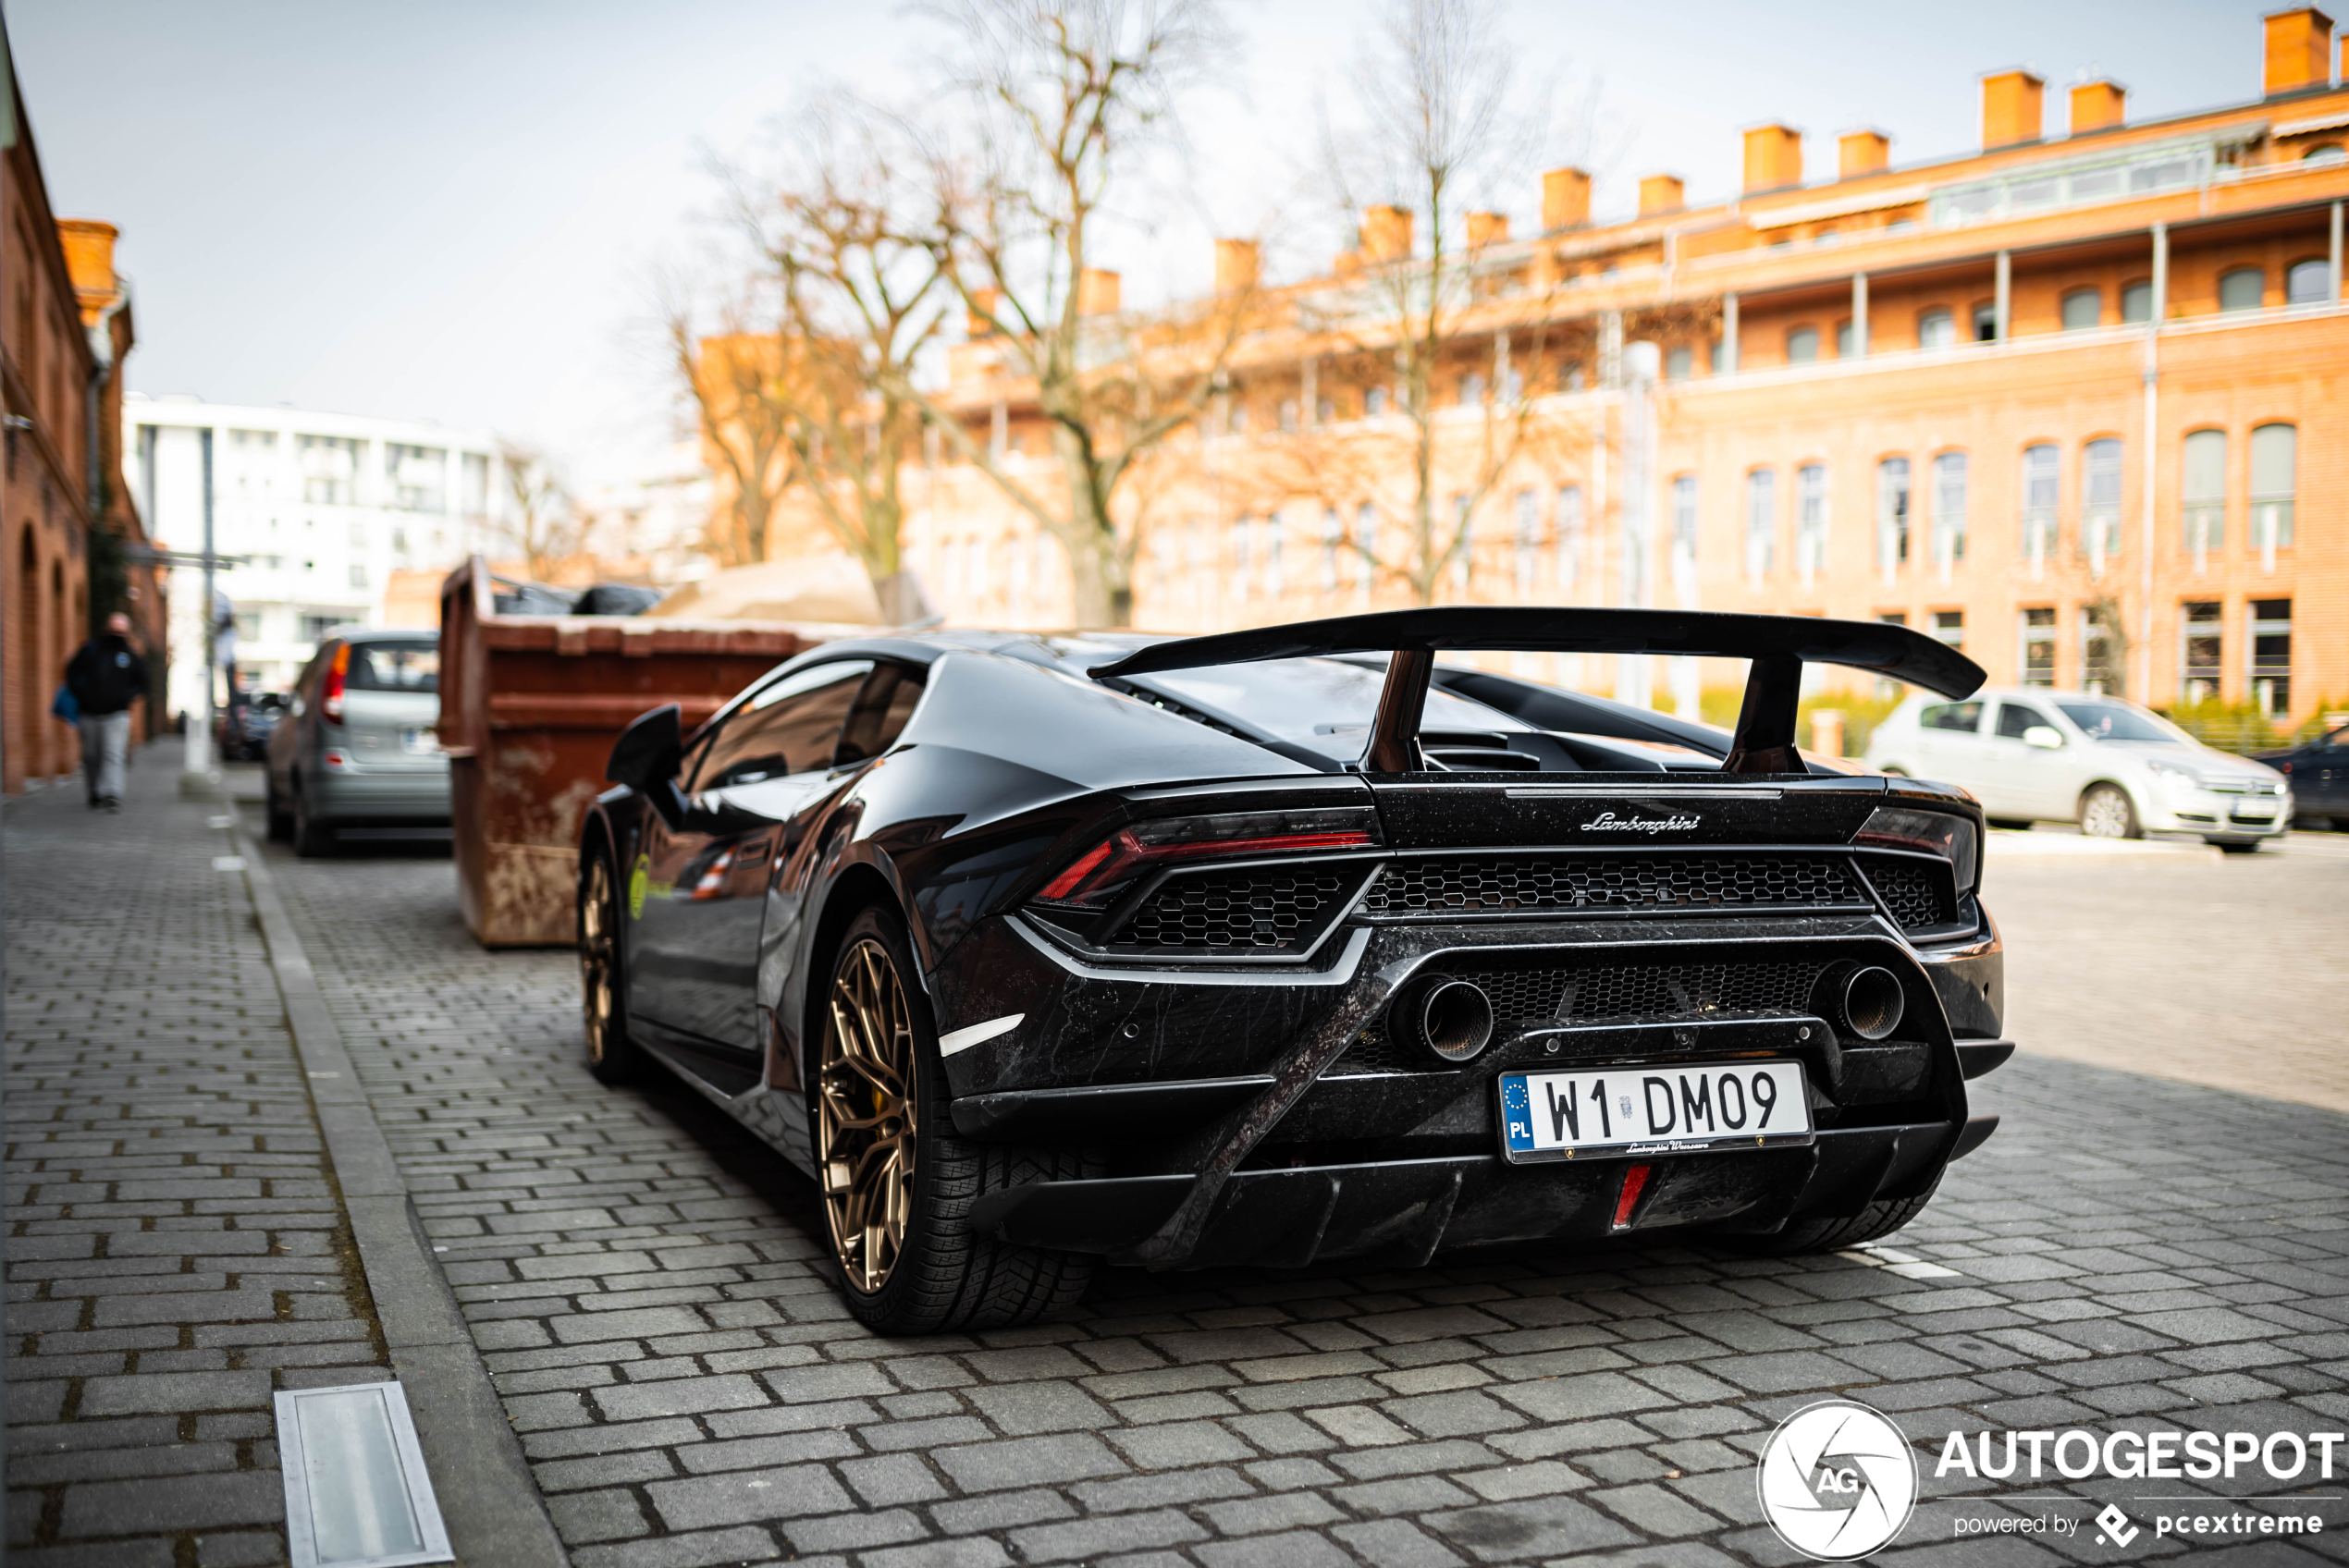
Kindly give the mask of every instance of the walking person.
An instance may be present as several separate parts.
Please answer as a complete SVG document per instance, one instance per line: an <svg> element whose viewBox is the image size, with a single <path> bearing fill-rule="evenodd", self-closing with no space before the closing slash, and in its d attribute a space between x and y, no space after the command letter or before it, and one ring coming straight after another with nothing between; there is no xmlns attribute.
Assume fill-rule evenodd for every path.
<svg viewBox="0 0 2349 1568"><path fill-rule="evenodd" d="M109 616L103 632L85 643L68 664L65 681L78 706L84 776L90 807L118 811L125 790L131 703L150 690L146 663L130 643L131 625L128 615L118 612Z"/></svg>

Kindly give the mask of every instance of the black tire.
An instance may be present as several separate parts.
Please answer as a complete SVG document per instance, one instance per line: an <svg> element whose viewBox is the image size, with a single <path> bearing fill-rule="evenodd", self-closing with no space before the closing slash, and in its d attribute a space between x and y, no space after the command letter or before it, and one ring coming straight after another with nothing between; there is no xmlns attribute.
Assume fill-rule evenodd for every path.
<svg viewBox="0 0 2349 1568"><path fill-rule="evenodd" d="M2215 845L2227 854L2247 854L2258 852L2262 846L2261 840L2246 841L2211 839L2205 841Z"/></svg>
<svg viewBox="0 0 2349 1568"><path fill-rule="evenodd" d="M337 842L334 829L330 824L317 820L309 807L307 795L297 774L291 780L290 831L291 844L296 855L306 858L321 857L333 853Z"/></svg>
<svg viewBox="0 0 2349 1568"><path fill-rule="evenodd" d="M277 789L274 776L269 776L266 780L265 796L265 814L266 836L270 841L286 842L293 836L293 822L291 814Z"/></svg>
<svg viewBox="0 0 2349 1568"><path fill-rule="evenodd" d="M2084 836L2121 839L2136 839L2144 838L2144 827L2127 790L2113 783L2104 782L2090 786L2082 795L2077 820Z"/></svg>
<svg viewBox="0 0 2349 1568"><path fill-rule="evenodd" d="M616 1086L637 1078L644 1058L629 1035L625 991L624 938L619 877L607 847L597 843L583 855L577 907L577 944L582 974L584 1033L589 1071L600 1083Z"/></svg>
<svg viewBox="0 0 2349 1568"><path fill-rule="evenodd" d="M810 1078L811 1132L840 1291L853 1316L877 1332L892 1335L1010 1328L1079 1301L1089 1280L1094 1260L1085 1256L1005 1243L974 1232L966 1217L980 1195L1032 1181L1077 1178L1100 1172L1079 1151L1011 1148L968 1142L952 1133L948 1093L933 1021L903 925L892 912L872 907L858 914L842 936L821 992L822 1022ZM906 1096L890 1089L892 1058L912 1066L910 1129L905 1124ZM892 1243L887 1215L903 1213ZM910 1148L911 1174L901 1164Z"/></svg>
<svg viewBox="0 0 2349 1568"><path fill-rule="evenodd" d="M1854 1216L1796 1221L1777 1233L1726 1236L1722 1239L1742 1251L1771 1256L1787 1256L1844 1250L1889 1235L1913 1220L1930 1203L1941 1179L1937 1174L1932 1185L1915 1197L1872 1203Z"/></svg>
<svg viewBox="0 0 2349 1568"><path fill-rule="evenodd" d="M2028 831L2033 826L2033 820L2028 818L1997 817L1986 817L1986 823L1990 828L2021 831Z"/></svg>

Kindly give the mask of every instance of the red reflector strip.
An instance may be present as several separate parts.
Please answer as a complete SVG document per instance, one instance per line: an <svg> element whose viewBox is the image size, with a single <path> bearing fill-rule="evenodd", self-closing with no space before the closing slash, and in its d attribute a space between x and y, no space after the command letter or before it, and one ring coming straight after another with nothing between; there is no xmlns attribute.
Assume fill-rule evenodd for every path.
<svg viewBox="0 0 2349 1568"><path fill-rule="evenodd" d="M1065 898L1086 876L1101 863L1111 851L1112 842L1104 841L1071 865L1042 889L1040 897L1056 900Z"/></svg>
<svg viewBox="0 0 2349 1568"><path fill-rule="evenodd" d="M1258 852L1282 852L1304 850L1372 847L1372 840L1368 833L1360 831L1332 831L1237 839L1200 840L1147 847L1143 853L1151 858L1172 858L1211 854L1236 854Z"/></svg>
<svg viewBox="0 0 2349 1568"><path fill-rule="evenodd" d="M1627 1168L1613 1221L1613 1229L1626 1229L1648 1180L1652 1168L1645 1164L1635 1164Z"/></svg>

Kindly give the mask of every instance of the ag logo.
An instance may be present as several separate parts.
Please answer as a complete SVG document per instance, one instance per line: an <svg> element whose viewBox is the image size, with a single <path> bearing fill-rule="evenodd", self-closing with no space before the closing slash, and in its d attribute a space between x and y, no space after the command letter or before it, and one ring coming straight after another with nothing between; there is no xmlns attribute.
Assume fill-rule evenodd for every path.
<svg viewBox="0 0 2349 1568"><path fill-rule="evenodd" d="M1756 1474L1762 1511L1779 1537L1799 1553L1821 1562L1849 1561L1875 1552L1897 1537L1909 1519L1919 1487L1913 1453L1905 1437L1888 1418L1865 1405L1835 1399L1805 1406L1781 1423L1765 1446Z"/></svg>
<svg viewBox="0 0 2349 1568"><path fill-rule="evenodd" d="M649 882L648 857L641 854L631 874L628 888L628 907L632 920L640 918L647 895Z"/></svg>

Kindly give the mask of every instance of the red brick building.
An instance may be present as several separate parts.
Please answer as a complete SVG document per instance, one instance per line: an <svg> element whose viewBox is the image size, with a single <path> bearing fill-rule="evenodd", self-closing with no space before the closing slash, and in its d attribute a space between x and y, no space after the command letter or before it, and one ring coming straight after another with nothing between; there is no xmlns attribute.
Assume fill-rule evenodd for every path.
<svg viewBox="0 0 2349 1568"><path fill-rule="evenodd" d="M0 159L0 382L5 384L5 476L0 478L0 631L5 631L5 681L0 687L6 753L0 788L10 793L80 767L79 737L48 712L67 660L89 634L92 619L92 535L102 534L101 593L109 578L105 560L118 562L120 592L160 680L165 618L158 573L137 559L148 544L121 475L123 361L135 338L129 293L112 266L116 230L108 224L55 218L13 75L9 76ZM133 737L151 734L153 715L134 711Z"/></svg>
<svg viewBox="0 0 2349 1568"><path fill-rule="evenodd" d="M1675 177L1648 178L1631 221L1591 223L1588 176L1568 168L1543 176L1542 232L1515 238L1498 214L1467 216L1466 303L1452 315L1457 356L1438 379L1443 467L1467 473L1502 401L1516 395L1531 430L1504 475L1472 505L1470 559L1439 589L1441 599L1658 605L1900 619L1962 644L1998 680L2113 689L2157 704L2220 698L2294 720L2349 702L2349 321L2342 298L2343 204L2349 195L2349 86L2339 83L2331 19L2306 7L2264 18L2261 93L2224 107L2132 124L2118 83L2072 87L2062 133L2048 125L2045 84L2019 69L1982 78L1982 148L1929 163L1897 165L1880 131L1841 135L1831 179L1805 168L1802 133L1777 124L1745 132L1744 188L1735 200L1690 207ZM1369 443L1394 420L1375 348L1322 327L1371 269L1420 265L1404 210L1378 208L1329 275L1276 291L1291 327L1252 339L1170 493L1146 497L1137 564L1137 623L1171 629L1223 627L1408 600L1395 577L1358 569L1355 497L1297 478L1300 444ZM1052 625L1067 606L1064 563L972 468L931 470L909 554L954 615ZM1051 465L1032 406L969 348L955 352L954 392L971 428L1027 464ZM1666 704L1733 672L1624 668L1595 659L1548 666L1555 677Z"/></svg>

